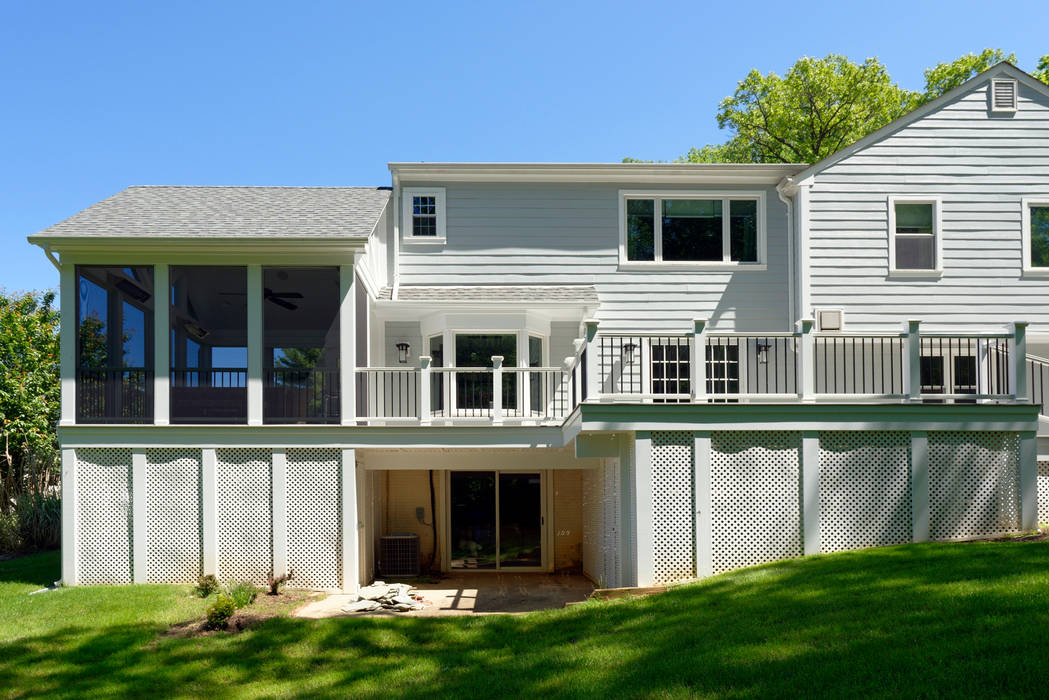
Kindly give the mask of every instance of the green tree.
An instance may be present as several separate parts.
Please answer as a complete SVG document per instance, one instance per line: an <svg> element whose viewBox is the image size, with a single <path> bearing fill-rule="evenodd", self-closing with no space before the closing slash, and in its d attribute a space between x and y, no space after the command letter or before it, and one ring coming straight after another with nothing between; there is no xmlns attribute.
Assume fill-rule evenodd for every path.
<svg viewBox="0 0 1049 700"><path fill-rule="evenodd" d="M58 419L60 402L59 373L58 314L54 306L54 292L8 294L0 292L0 449L0 508L6 509L12 497L21 493L26 486L27 470L33 461L43 457L53 458L57 446L55 428Z"/></svg>
<svg viewBox="0 0 1049 700"><path fill-rule="evenodd" d="M1002 61L1007 61L1014 64L1018 61L1014 53L1005 54L1001 49L994 49L986 48L978 54L970 53L949 62L943 62L924 71L925 85L925 90L921 98L922 103L930 101L946 93Z"/></svg>
<svg viewBox="0 0 1049 700"><path fill-rule="evenodd" d="M1049 84L1049 54L1048 54L1041 57L1038 62L1036 69L1032 74L1035 77L1043 82Z"/></svg>

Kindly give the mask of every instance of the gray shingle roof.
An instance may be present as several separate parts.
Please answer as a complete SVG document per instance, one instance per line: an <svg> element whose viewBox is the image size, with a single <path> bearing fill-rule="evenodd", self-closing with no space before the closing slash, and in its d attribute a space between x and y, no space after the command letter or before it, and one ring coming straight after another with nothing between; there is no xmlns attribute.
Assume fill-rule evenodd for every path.
<svg viewBox="0 0 1049 700"><path fill-rule="evenodd" d="M476 285L478 286L400 286L398 292L398 301L446 301L481 302L558 302L596 304L598 300L596 289L592 286L555 286L543 285L497 286ZM383 287L378 294L378 299L392 300L392 287Z"/></svg>
<svg viewBox="0 0 1049 700"><path fill-rule="evenodd" d="M34 235L41 237L216 237L367 238L391 195L389 188L363 187L251 187L135 186L124 190Z"/></svg>

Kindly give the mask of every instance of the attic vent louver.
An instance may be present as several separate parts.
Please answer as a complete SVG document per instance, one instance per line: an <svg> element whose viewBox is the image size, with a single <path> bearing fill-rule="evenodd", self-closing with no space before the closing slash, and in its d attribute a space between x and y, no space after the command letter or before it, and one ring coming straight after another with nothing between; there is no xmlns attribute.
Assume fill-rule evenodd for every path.
<svg viewBox="0 0 1049 700"><path fill-rule="evenodd" d="M1015 112L1017 109L1017 82L1013 80L993 80L991 86L991 99L992 103L991 108L991 112Z"/></svg>

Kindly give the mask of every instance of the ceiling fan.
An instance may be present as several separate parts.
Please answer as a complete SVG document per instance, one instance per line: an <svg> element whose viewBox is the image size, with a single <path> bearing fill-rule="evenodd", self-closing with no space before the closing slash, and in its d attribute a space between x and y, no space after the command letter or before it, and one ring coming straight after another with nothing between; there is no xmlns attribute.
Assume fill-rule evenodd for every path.
<svg viewBox="0 0 1049 700"><path fill-rule="evenodd" d="M303 299L303 294L296 292L275 292L269 288L264 288L263 293L263 298L283 308L293 311L298 309L298 305L291 303L285 299ZM228 296L245 296L245 292L220 292L220 294Z"/></svg>

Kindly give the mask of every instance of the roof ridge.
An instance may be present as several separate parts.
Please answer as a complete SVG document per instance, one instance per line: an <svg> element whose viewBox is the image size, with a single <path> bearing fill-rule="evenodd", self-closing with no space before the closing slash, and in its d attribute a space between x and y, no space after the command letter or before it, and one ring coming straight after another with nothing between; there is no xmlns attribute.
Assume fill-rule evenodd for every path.
<svg viewBox="0 0 1049 700"><path fill-rule="evenodd" d="M271 185L198 185L176 184L155 184L149 185L137 184L128 186L123 189L149 189L172 188L195 189L287 189L296 190L309 189L332 190L350 189L359 190L391 190L391 186L385 185L380 186L376 185L320 186Z"/></svg>

